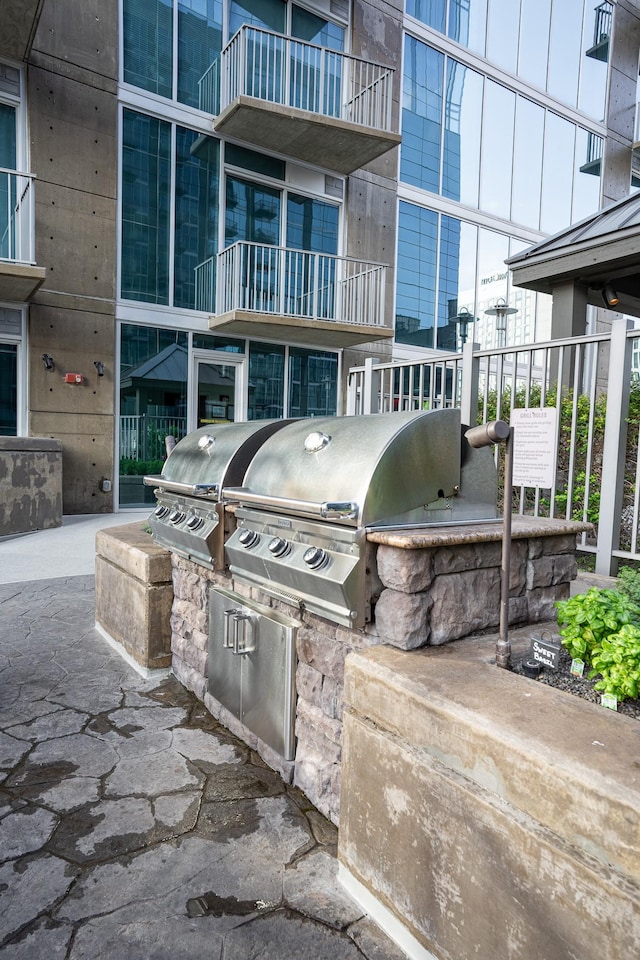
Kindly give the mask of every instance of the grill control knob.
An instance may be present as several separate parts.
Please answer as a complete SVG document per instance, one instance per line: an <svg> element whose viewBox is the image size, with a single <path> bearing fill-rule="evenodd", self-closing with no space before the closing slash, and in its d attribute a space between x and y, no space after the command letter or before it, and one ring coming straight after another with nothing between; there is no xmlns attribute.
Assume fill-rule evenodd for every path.
<svg viewBox="0 0 640 960"><path fill-rule="evenodd" d="M286 540L280 537L275 537L268 543L268 548L272 555L277 558L281 557L288 553L290 549L290 546Z"/></svg>
<svg viewBox="0 0 640 960"><path fill-rule="evenodd" d="M310 547L305 552L303 556L304 562L312 569L317 569L324 565L328 560L328 556L325 550L319 547Z"/></svg>
<svg viewBox="0 0 640 960"><path fill-rule="evenodd" d="M238 540L246 549L254 546L259 542L260 538L259 534L255 531L246 527L239 535Z"/></svg>
<svg viewBox="0 0 640 960"><path fill-rule="evenodd" d="M155 511L154 510L154 515L159 519L163 519L167 514L169 512L169 508L165 505L158 505Z"/></svg>
<svg viewBox="0 0 640 960"><path fill-rule="evenodd" d="M185 517L185 513L176 507L172 511L169 516L169 521L174 524L179 524Z"/></svg>
<svg viewBox="0 0 640 960"><path fill-rule="evenodd" d="M187 520L186 525L190 530L194 531L200 528L205 522L203 518L194 514L192 514Z"/></svg>

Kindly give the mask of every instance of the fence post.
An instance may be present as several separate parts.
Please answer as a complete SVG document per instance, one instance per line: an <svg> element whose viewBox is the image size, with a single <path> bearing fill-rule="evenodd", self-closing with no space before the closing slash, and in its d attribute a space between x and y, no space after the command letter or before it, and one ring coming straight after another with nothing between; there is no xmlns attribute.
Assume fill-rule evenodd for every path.
<svg viewBox="0 0 640 960"><path fill-rule="evenodd" d="M619 545L625 469L628 409L630 389L632 344L626 335L631 326L631 322L622 318L612 323L611 332L606 413L602 461L601 491L607 491L600 502L595 573L606 576L617 575L618 559L613 556L613 551L618 549Z"/></svg>
<svg viewBox="0 0 640 960"><path fill-rule="evenodd" d="M373 369L379 362L379 358L367 357L364 364L364 372L362 392L362 414L369 414L377 413L379 409L379 373Z"/></svg>
<svg viewBox="0 0 640 960"><path fill-rule="evenodd" d="M480 344L469 341L463 344L462 373L460 408L461 422L471 427L476 424L478 413L479 367L479 359L474 355L480 348Z"/></svg>

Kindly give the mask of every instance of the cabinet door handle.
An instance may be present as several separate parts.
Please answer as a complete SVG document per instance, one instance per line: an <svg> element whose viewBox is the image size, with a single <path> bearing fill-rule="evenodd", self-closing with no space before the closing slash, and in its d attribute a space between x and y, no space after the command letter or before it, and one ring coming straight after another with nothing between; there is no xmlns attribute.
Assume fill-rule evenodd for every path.
<svg viewBox="0 0 640 960"><path fill-rule="evenodd" d="M223 610L223 631L222 646L226 649L234 649L234 638L235 626L232 632L231 624L232 618L238 616L241 612L240 608L231 608Z"/></svg>
<svg viewBox="0 0 640 960"><path fill-rule="evenodd" d="M233 654L237 656L243 656L255 651L254 638L254 627L252 615L238 611L232 616L233 626Z"/></svg>

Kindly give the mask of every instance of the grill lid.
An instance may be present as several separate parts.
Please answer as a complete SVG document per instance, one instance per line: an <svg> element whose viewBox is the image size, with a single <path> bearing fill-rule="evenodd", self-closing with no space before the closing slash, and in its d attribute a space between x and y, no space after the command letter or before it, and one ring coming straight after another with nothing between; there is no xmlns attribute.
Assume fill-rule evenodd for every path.
<svg viewBox="0 0 640 960"><path fill-rule="evenodd" d="M160 475L144 477L144 483L174 493L219 500L223 485L241 484L250 461L263 442L273 434L294 421L290 420L266 420L224 424L211 424L195 430L178 442L166 460Z"/></svg>
<svg viewBox="0 0 640 960"><path fill-rule="evenodd" d="M407 516L411 511L456 495L459 489L461 466L461 435L459 411L452 409L424 412L393 413L363 416L317 418L293 422L266 441L250 463L242 488L224 490L224 498L309 517L324 517L352 525L366 526Z"/></svg>

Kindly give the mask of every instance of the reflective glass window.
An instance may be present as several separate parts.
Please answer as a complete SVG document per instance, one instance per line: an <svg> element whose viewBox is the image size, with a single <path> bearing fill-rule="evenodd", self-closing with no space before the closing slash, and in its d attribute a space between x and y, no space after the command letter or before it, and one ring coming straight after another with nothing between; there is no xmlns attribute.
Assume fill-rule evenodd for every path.
<svg viewBox="0 0 640 960"><path fill-rule="evenodd" d="M344 51L344 28L315 14L294 5L291 12L291 35L301 40L338 51Z"/></svg>
<svg viewBox="0 0 640 960"><path fill-rule="evenodd" d="M578 108L596 120L602 120L605 115L605 100L607 80L608 39L611 31L611 19L613 15L613 5L605 3L585 3L580 83L578 102Z"/></svg>
<svg viewBox="0 0 640 960"><path fill-rule="evenodd" d="M476 207L478 202L483 77L449 57L447 61L447 70L444 112L444 135L442 195Z"/></svg>
<svg viewBox="0 0 640 960"><path fill-rule="evenodd" d="M335 415L337 410L337 377L338 363L336 354L310 349L291 347L289 351L288 377L289 381L289 407L288 416L296 417L329 416Z"/></svg>
<svg viewBox="0 0 640 960"><path fill-rule="evenodd" d="M311 198L290 194L287 201L286 247L298 251L311 251L315 254L328 254L329 256L310 256L305 253L287 253L285 260L284 290L288 313L295 315L305 315L314 314L321 317L336 318L336 259L338 243L339 210L337 206Z"/></svg>
<svg viewBox="0 0 640 960"><path fill-rule="evenodd" d="M426 45L407 36L405 42L402 124L401 180L437 193L440 188L440 167L444 56Z"/></svg>
<svg viewBox="0 0 640 960"><path fill-rule="evenodd" d="M17 430L17 345L0 341L0 436L16 436Z"/></svg>
<svg viewBox="0 0 640 960"><path fill-rule="evenodd" d="M396 340L401 343L412 344L427 347L434 347L438 218L435 212L401 201L399 207L396 304Z"/></svg>
<svg viewBox="0 0 640 960"><path fill-rule="evenodd" d="M174 305L192 309L196 308L212 310L215 302L212 280L215 275L215 256L217 252L219 172L219 142L212 138L203 136L185 128L176 127L175 208L174 262ZM206 284L208 280L211 284L209 295L196 304L196 279Z"/></svg>
<svg viewBox="0 0 640 960"><path fill-rule="evenodd" d="M338 238L339 208L333 204L307 197L289 194L287 201L287 226L286 247L336 255L338 251Z"/></svg>
<svg viewBox="0 0 640 960"><path fill-rule="evenodd" d="M229 38L233 37L240 27L245 24L263 28L280 33L285 32L286 12L286 3L281 0L231 0L229 12Z"/></svg>
<svg viewBox="0 0 640 960"><path fill-rule="evenodd" d="M518 61L518 73L520 77L542 90L546 90L551 4L551 0L522 0L520 42Z"/></svg>
<svg viewBox="0 0 640 960"><path fill-rule="evenodd" d="M479 229L478 245L478 332L480 336L480 342L488 347L500 345L499 333L496 323L496 317L487 315L484 311L495 306L496 301L501 298L507 301L508 295L508 272L505 262L509 253L509 238L505 235L483 228ZM514 322L509 319L509 330Z"/></svg>
<svg viewBox="0 0 640 960"><path fill-rule="evenodd" d="M170 156L171 136L170 125L157 119L125 109L123 113L122 138L122 219L121 296L128 299L165 304L169 302L169 252Z"/></svg>
<svg viewBox="0 0 640 960"><path fill-rule="evenodd" d="M572 222L576 222L588 216L596 211L600 205L601 159L604 145L602 138L580 128L576 128L576 157L573 186Z"/></svg>
<svg viewBox="0 0 640 960"><path fill-rule="evenodd" d="M16 242L14 213L17 203L17 186L15 176L0 172L0 258L14 259L16 255ZM16 170L16 111L14 107L9 105L0 103L0 166L12 170Z"/></svg>
<svg viewBox="0 0 640 960"><path fill-rule="evenodd" d="M172 39L173 27L172 0L123 0L123 30L124 34L123 55L123 77L124 81L170 99L172 95Z"/></svg>
<svg viewBox="0 0 640 960"><path fill-rule="evenodd" d="M462 334L458 315L462 307L473 319L475 298L475 274L477 238L477 230L475 226L453 218L441 216L440 232L438 286L438 321L437 346L441 349L459 350L466 337L471 339L474 327L468 327Z"/></svg>
<svg viewBox="0 0 640 960"><path fill-rule="evenodd" d="M206 349L218 351L243 354L245 351L245 341L211 334L205 334L193 333L193 347L196 349Z"/></svg>
<svg viewBox="0 0 640 960"><path fill-rule="evenodd" d="M222 48L222 22L223 8L221 0L178 0L178 55L177 98L180 102L197 107L199 103L199 91L198 82L218 56Z"/></svg>
<svg viewBox="0 0 640 960"><path fill-rule="evenodd" d="M284 161L235 144L226 143L225 148L225 162L230 165L265 175L271 178L284 181L286 167Z"/></svg>
<svg viewBox="0 0 640 960"><path fill-rule="evenodd" d="M520 3L515 0L490 0L488 22L486 46L486 57L493 63L512 73L516 72L519 32Z"/></svg>
<svg viewBox="0 0 640 960"><path fill-rule="evenodd" d="M227 176L226 185L225 247L239 241L246 241L278 246L280 240L280 216L281 194L277 189L249 182L236 177Z"/></svg>
<svg viewBox="0 0 640 960"><path fill-rule="evenodd" d="M406 12L428 26L441 33L445 33L446 0L406 0Z"/></svg>
<svg viewBox="0 0 640 960"><path fill-rule="evenodd" d="M544 158L542 183L541 222L540 227L542 231L552 234L571 224L571 200L572 196L575 141L575 125L547 110L546 116Z"/></svg>
<svg viewBox="0 0 640 960"><path fill-rule="evenodd" d="M470 49L483 55L485 50L487 14L487 0L449 0L448 36L458 43Z"/></svg>
<svg viewBox="0 0 640 960"><path fill-rule="evenodd" d="M154 502L153 489L143 485L143 475L160 472L165 455L165 437L171 435L179 439L186 434L188 351L188 338L185 332L128 324L121 326L119 443L120 459L120 475L119 486L121 506L138 506Z"/></svg>
<svg viewBox="0 0 640 960"><path fill-rule="evenodd" d="M492 81L487 80L485 84L482 142L480 202L481 209L500 217L509 218L512 172L515 99L515 94Z"/></svg>
<svg viewBox="0 0 640 960"><path fill-rule="evenodd" d="M541 107L522 97L517 97L513 159L513 178L511 219L515 222L535 229L539 229L540 213L540 187L542 175L545 112Z"/></svg>
<svg viewBox="0 0 640 960"><path fill-rule="evenodd" d="M276 419L283 417L285 357L284 346L277 344L256 343L252 341L249 350L248 420Z"/></svg>
<svg viewBox="0 0 640 960"><path fill-rule="evenodd" d="M547 89L550 94L563 102L573 106L577 104L578 83L581 55L581 42L584 0L563 0L552 5L548 82Z"/></svg>

